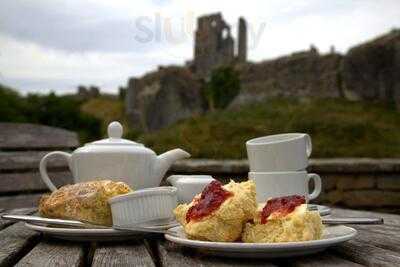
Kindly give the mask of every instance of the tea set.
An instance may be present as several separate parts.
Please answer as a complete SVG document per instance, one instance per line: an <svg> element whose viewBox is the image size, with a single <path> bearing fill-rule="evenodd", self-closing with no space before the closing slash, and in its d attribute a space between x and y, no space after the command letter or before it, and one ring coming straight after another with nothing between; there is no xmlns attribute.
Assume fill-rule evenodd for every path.
<svg viewBox="0 0 400 267"><path fill-rule="evenodd" d="M312 151L312 145L310 136L302 133L290 133L288 134L282 134L274 135L252 139L246 142L247 153L249 160L250 170L248 177L256 183L257 195L257 201L262 202L271 197L277 197L285 195L304 195L307 201L317 198L321 191L321 179L319 175L314 173L308 174L306 168L308 165L308 159ZM312 193L309 193L309 182L314 181L314 189Z"/></svg>
<svg viewBox="0 0 400 267"><path fill-rule="evenodd" d="M178 160L189 158L191 154L181 149L177 148L157 156L155 152L139 143L122 138L123 128L119 122L113 121L108 126L108 138L90 143L78 148L70 154L65 152L59 151L50 152L42 158L39 168L42 179L51 191L57 190L48 175L46 169L49 159L57 155L65 158L76 183L105 178L124 182L136 190L134 192L114 197L109 200L113 218L113 227L120 229L135 229L140 224L152 222L160 225L167 224L174 219L172 211L178 203L189 202L209 184L214 178L207 175L172 175L165 180L172 186L159 186L165 174L172 164ZM246 142L250 171L247 176L255 182L257 190L257 202L264 202L271 197L296 194L305 196L307 201L314 199L318 196L321 190L321 178L316 174L309 174L304 170L308 165L308 159L312 150L311 136L301 133L290 133L267 136L253 139ZM314 180L314 190L310 194L308 189L310 180Z"/></svg>
<svg viewBox="0 0 400 267"><path fill-rule="evenodd" d="M10 215L3 216L3 219L21 220L27 222L27 227L34 230L53 235L60 238L72 240L103 240L124 239L145 232L157 232L166 233L165 237L169 240L177 239L178 243L187 244L188 240L171 232L177 224L174 219L173 210L179 203L188 203L208 185L214 178L208 175L172 175L165 180L172 186L159 186L165 174L175 161L191 157L189 153L179 148L171 150L157 156L155 152L141 144L122 138L123 128L119 122L114 121L108 125L108 138L90 143L78 148L70 154L62 151L56 151L46 154L40 162L39 168L42 180L52 192L57 189L49 177L46 169L49 159L55 156L62 156L67 161L75 183L104 179L124 182L132 188L133 192L113 197L107 201L110 205L113 222L113 227L94 227L78 221L62 220L28 216ZM265 202L269 198L290 195L303 195L307 201L317 198L321 191L321 178L316 174L307 172L308 160L312 150L311 136L303 133L290 133L273 135L252 139L246 142L246 146L249 163L249 169L248 178L255 181L256 187L257 202ZM356 223L358 219L348 220L327 219L326 223ZM358 223L381 223L380 221L363 218ZM329 214L330 210L327 206L325 210L318 209L321 215ZM312 180L314 185L313 191L309 193L309 184ZM69 226L74 228L59 228L60 225ZM208 244L209 248L217 244ZM200 245L196 243L188 246L195 246ZM53 224L59 227L48 227ZM354 233L346 237L351 238Z"/></svg>
<svg viewBox="0 0 400 267"><path fill-rule="evenodd" d="M136 190L141 189L160 186L159 185L164 175L173 163L178 160L190 157L190 154L181 149L174 149L157 156L155 152L141 144L122 138L123 128L119 122L111 122L108 126L108 138L90 143L78 148L70 154L65 152L57 151L51 152L45 155L40 162L39 170L43 181L52 192L57 189L51 181L47 173L46 167L49 159L57 155L64 157L68 163L69 168L72 173L75 183L107 178L107 179L124 182Z"/></svg>

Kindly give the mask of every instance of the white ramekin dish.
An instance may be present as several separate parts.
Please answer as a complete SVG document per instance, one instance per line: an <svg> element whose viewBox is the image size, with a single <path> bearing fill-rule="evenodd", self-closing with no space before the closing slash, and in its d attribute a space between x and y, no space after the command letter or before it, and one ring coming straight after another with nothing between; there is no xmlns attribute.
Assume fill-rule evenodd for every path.
<svg viewBox="0 0 400 267"><path fill-rule="evenodd" d="M113 227L125 228L134 227L139 224L150 223L156 223L161 224L170 222L174 219L173 210L177 205L177 189L173 187L164 186L166 187L157 187L138 190L131 193L126 194L114 197L108 200L111 208L113 223Z"/></svg>

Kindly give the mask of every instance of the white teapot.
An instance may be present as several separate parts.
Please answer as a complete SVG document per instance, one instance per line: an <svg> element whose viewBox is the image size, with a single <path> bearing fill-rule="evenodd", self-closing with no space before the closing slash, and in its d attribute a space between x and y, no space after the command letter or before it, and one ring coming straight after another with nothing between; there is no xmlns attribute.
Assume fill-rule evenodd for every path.
<svg viewBox="0 0 400 267"><path fill-rule="evenodd" d="M118 122L111 122L108 127L108 134L109 138L89 143L82 147L78 148L71 154L65 152L59 151L50 152L43 157L40 163L40 173L42 179L49 189L53 191L57 189L51 181L47 173L46 167L49 158L55 155L63 156L67 160L75 182L82 182L103 179L107 179L124 182L136 190L139 189L158 186L166 172L173 163L178 160L190 157L190 154L181 149L174 149L157 156L155 152L145 147L141 144L121 138L123 131L122 125Z"/></svg>

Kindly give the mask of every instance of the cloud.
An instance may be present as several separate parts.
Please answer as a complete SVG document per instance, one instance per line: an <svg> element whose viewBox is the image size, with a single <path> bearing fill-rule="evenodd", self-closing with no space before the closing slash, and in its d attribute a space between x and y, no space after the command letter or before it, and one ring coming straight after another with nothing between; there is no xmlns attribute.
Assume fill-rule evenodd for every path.
<svg viewBox="0 0 400 267"><path fill-rule="evenodd" d="M5 1L0 11L2 33L21 41L27 41L34 42L41 46L76 52L94 51L115 52L139 50L144 52L152 49L152 46L143 46L134 41L134 36L140 33L135 26L135 21L140 14L133 14L130 16L124 16L118 13L113 14L112 9L108 9L100 5L85 5L80 2L73 1L67 6L65 2L45 1L25 1Z"/></svg>
<svg viewBox="0 0 400 267"><path fill-rule="evenodd" d="M192 57L193 33L197 16L222 10L224 18L234 27L232 33L236 36L236 24L239 16L244 16L248 20L249 30L250 59L255 61L272 58L299 50L309 49L310 44L314 44L323 52L327 52L332 44L340 51L345 52L353 45L365 41L400 25L400 2L396 0L375 1L371 0L337 1L302 0L293 1L289 0L252 1L242 2L227 0L212 1L166 0L139 1L125 0L114 1L104 0L75 0L63 1L41 0L32 1L12 0L3 0L0 5L0 83L7 83L24 91L40 91L45 92L52 89L62 92L72 91L79 84L94 84L110 91L116 91L119 85L124 85L129 77L141 75L146 72L156 69L157 65L174 64L181 64ZM255 37L257 32L259 40Z"/></svg>
<svg viewBox="0 0 400 267"><path fill-rule="evenodd" d="M45 48L32 42L23 42L4 36L0 35L0 41L2 48L0 52L0 83L15 85L24 92L30 91L43 92L56 89L58 93L73 92L78 84L90 84L99 86L106 91L115 92L119 85L125 85L128 78L134 73L141 74L147 70L152 70L156 64L161 64L180 63L181 54L173 62L173 57L168 54L168 50L160 50L149 53L125 53L111 52L107 53L91 52L68 52L56 49Z"/></svg>

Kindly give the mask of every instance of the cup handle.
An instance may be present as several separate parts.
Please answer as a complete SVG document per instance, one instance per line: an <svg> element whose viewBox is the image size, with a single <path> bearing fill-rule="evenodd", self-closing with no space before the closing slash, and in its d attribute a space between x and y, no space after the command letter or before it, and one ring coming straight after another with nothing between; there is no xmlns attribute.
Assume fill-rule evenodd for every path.
<svg viewBox="0 0 400 267"><path fill-rule="evenodd" d="M43 181L51 191L53 191L57 190L56 186L52 183L47 173L47 163L50 157L57 155L63 156L67 160L68 164L68 166L70 166L71 158L71 154L65 152L59 151L55 151L47 154L41 159L39 167L41 177Z"/></svg>
<svg viewBox="0 0 400 267"><path fill-rule="evenodd" d="M312 144L311 137L307 134L305 134L306 150L307 157L311 157L310 156L312 152Z"/></svg>
<svg viewBox="0 0 400 267"><path fill-rule="evenodd" d="M317 174L312 173L307 175L307 182L306 180L307 188L310 181L311 180L315 181L314 182L314 189L312 193L310 194L309 192L308 199L311 200L317 198L321 192L321 187L322 189L321 183L321 179L319 175Z"/></svg>

